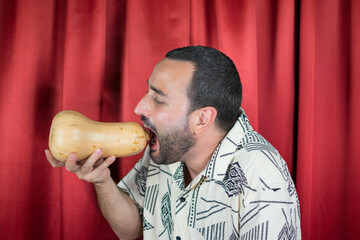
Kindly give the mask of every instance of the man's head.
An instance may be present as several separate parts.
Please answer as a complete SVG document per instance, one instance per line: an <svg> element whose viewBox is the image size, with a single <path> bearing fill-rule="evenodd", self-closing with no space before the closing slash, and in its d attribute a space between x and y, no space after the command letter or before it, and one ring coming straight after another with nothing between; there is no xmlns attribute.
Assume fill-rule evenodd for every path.
<svg viewBox="0 0 360 240"><path fill-rule="evenodd" d="M197 145L203 145L202 140L210 137L202 133L227 132L236 121L241 102L241 83L235 67L231 60L223 54L215 49L203 47L187 47L170 51L155 67L148 81L149 90L135 108L135 113L141 116L145 126L151 129L150 154L155 163L166 164L187 159L196 151Z"/></svg>
<svg viewBox="0 0 360 240"><path fill-rule="evenodd" d="M201 46L190 46L188 47L178 48L168 52L165 57L170 59L184 61L189 61L195 65L195 71L188 89L188 96L190 100L190 107L189 112L207 106L213 106L217 111L216 123L220 129L226 132L229 131L237 119L242 99L242 87L239 75L233 61L223 53L213 48Z"/></svg>

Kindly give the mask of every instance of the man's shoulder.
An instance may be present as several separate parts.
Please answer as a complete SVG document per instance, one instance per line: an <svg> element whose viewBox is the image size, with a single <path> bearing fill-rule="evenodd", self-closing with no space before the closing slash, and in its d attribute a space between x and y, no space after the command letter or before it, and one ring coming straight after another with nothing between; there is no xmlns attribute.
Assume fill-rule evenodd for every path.
<svg viewBox="0 0 360 240"><path fill-rule="evenodd" d="M253 130L245 133L240 140L240 144L241 149L234 153L234 160L232 164L229 168L234 167L242 168L241 169L244 175L250 182L257 183L261 185L264 184L260 181L265 181L274 184L286 184L286 182L290 180L290 176L287 165L285 161L281 156L279 152L261 135Z"/></svg>

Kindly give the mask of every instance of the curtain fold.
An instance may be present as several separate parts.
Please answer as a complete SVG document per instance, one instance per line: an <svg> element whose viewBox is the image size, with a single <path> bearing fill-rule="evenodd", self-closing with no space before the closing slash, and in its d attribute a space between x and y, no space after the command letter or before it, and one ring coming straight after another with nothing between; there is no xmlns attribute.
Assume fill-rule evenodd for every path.
<svg viewBox="0 0 360 240"><path fill-rule="evenodd" d="M234 60L243 83L243 106L253 126L277 148L287 163L297 186L301 209L303 239L359 239L360 232L356 225L360 221L359 145L360 99L360 1L322 0L306 0L245 0L241 1L203 0L175 1L113 0L102 1L90 0L69 1L41 0L0 0L0 134L0 157L2 164L0 170L0 237L6 239L117 239L100 212L92 185L81 180L64 169L53 169L44 157L44 149L48 147L48 136L52 118L59 111L66 109L76 110L95 120L106 121L141 121L132 111L147 89L147 81L155 64L171 49L187 45L205 45L214 47L222 51ZM141 155L118 159L111 167L112 177L117 181L131 169Z"/></svg>
<svg viewBox="0 0 360 240"><path fill-rule="evenodd" d="M356 175L360 167L357 147L359 143L358 138L360 132L359 123L360 118L359 97L360 90L359 86L360 70L359 54L360 6L359 1L302 1L300 19L300 49L299 92L299 107L297 175L297 187L302 206L303 226L304 239L356 239L360 237L357 227L360 217L360 209L357 203L360 199L359 184L359 179ZM331 228L331 234L323 230Z"/></svg>

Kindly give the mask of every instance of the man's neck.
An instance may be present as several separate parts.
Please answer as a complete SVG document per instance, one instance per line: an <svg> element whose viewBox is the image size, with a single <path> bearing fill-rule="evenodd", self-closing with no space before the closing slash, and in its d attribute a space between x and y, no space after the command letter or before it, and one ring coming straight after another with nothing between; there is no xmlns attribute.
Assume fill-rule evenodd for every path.
<svg viewBox="0 0 360 240"><path fill-rule="evenodd" d="M217 132L211 134L203 135L197 139L196 145L189 151L186 157L183 162L185 163L184 168L184 175L185 185L187 185L206 168L215 150L220 142L225 136L227 134Z"/></svg>

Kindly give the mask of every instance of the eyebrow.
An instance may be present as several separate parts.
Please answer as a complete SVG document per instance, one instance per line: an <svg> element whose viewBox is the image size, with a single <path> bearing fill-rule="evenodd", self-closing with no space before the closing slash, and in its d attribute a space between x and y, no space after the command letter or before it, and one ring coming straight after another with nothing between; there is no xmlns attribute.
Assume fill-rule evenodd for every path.
<svg viewBox="0 0 360 240"><path fill-rule="evenodd" d="M149 88L158 94L162 96L167 97L167 95L161 90L151 85L149 85L149 79L148 81L147 79L147 83L149 86Z"/></svg>

